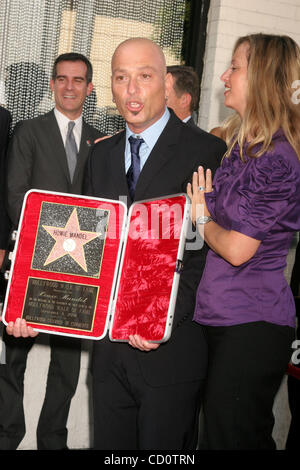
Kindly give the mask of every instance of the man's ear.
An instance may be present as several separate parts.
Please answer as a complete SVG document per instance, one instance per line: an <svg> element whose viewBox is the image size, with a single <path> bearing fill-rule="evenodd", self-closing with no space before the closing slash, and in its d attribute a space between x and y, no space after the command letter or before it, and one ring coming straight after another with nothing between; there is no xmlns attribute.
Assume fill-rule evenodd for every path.
<svg viewBox="0 0 300 470"><path fill-rule="evenodd" d="M87 96L89 96L94 88L92 81L91 83L90 81L87 87Z"/></svg>
<svg viewBox="0 0 300 470"><path fill-rule="evenodd" d="M165 78L165 82L166 98L169 95L170 91L173 87L173 83L174 79L171 73L167 73Z"/></svg>
<svg viewBox="0 0 300 470"><path fill-rule="evenodd" d="M191 99L192 99L190 94L188 93L183 93L180 98L181 104L183 106L186 108L190 109Z"/></svg>
<svg viewBox="0 0 300 470"><path fill-rule="evenodd" d="M54 91L54 80L52 79L50 79L50 81L49 85L52 92Z"/></svg>

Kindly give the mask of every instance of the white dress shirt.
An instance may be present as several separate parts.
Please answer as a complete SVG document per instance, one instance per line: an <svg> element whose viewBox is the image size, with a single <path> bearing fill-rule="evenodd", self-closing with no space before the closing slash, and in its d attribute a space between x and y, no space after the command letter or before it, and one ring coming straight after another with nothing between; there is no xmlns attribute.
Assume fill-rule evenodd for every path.
<svg viewBox="0 0 300 470"><path fill-rule="evenodd" d="M166 125L170 117L170 113L167 107L162 117L151 126L139 134L137 135L142 138L143 138L144 142L142 143L139 151L140 161L140 169L142 169L147 159ZM126 123L126 134L125 157L125 166L126 174L131 164L131 157L130 144L128 139L132 134L134 137L138 137L129 128Z"/></svg>

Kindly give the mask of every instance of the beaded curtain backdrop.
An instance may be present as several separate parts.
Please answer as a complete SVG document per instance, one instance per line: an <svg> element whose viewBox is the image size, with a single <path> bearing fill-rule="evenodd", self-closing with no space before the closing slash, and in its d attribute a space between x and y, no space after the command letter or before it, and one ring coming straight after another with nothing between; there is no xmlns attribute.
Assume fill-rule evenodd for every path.
<svg viewBox="0 0 300 470"><path fill-rule="evenodd" d="M0 65L0 104L10 110L13 119L12 128L19 120L31 118L49 111L54 105L49 86L49 81L53 62L59 54L71 51L85 54L92 63L94 71L93 76L94 90L86 100L84 114L86 120L100 130L110 134L122 128L124 124L112 101L110 86L110 61L114 50L119 43L130 37L147 37L156 41L164 50L168 64L180 63L186 0L52 0L0 0L0 42L1 46Z"/></svg>

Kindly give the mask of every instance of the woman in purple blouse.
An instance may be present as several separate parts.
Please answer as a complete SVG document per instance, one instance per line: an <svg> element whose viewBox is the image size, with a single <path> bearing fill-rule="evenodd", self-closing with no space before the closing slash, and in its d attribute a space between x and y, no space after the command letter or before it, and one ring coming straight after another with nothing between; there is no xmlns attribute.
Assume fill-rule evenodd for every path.
<svg viewBox="0 0 300 470"><path fill-rule="evenodd" d="M204 412L205 442L202 447L209 449L275 449L272 433L274 421L272 410L274 399L287 368L292 352L291 345L295 336L295 308L292 293L284 277L286 258L293 233L300 229L300 107L295 97L295 82L300 79L300 49L290 37L258 34L239 38L234 49L231 65L221 78L225 85L225 105L236 111L222 131L226 137L228 150L212 184L210 170L204 174L202 167L193 176L192 185L188 185L187 191L192 201L192 218L200 230L204 230L204 238L210 248L204 273L198 289L194 320L204 326L209 348L209 361ZM204 215L200 215L199 209L204 207Z"/></svg>

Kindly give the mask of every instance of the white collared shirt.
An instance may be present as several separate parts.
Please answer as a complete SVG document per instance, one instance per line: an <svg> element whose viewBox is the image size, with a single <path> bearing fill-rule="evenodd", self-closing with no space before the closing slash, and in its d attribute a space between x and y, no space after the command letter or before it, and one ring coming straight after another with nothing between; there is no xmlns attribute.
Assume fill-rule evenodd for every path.
<svg viewBox="0 0 300 470"><path fill-rule="evenodd" d="M68 124L71 120L63 114L55 107L54 109L54 113L60 130L64 145L65 145L68 129ZM73 131L77 147L78 152L80 148L80 147L82 128L82 114L80 117L72 121L76 123L75 124Z"/></svg>
<svg viewBox="0 0 300 470"><path fill-rule="evenodd" d="M141 145L139 152L140 160L140 169L142 169L147 159L166 125L170 116L170 112L166 106L163 116L151 126L139 134L137 135L145 140ZM130 144L128 139L132 134L134 137L138 137L129 128L126 123L126 134L125 157L125 169L126 174L131 164L131 157Z"/></svg>

